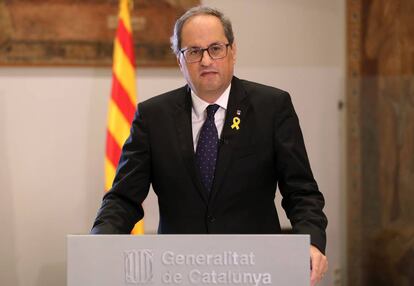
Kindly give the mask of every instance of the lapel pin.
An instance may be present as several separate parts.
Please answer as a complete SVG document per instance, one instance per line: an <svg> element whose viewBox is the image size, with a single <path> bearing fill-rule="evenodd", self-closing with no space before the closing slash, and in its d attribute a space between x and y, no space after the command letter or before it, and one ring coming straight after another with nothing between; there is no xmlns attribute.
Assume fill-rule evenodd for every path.
<svg viewBox="0 0 414 286"><path fill-rule="evenodd" d="M241 114L241 110L237 110L236 113L239 117Z"/></svg>
<svg viewBox="0 0 414 286"><path fill-rule="evenodd" d="M239 126L240 122L240 118L236 116L236 117L233 118L233 124L231 126L232 130L233 129L237 128L235 129L238 130L241 128Z"/></svg>

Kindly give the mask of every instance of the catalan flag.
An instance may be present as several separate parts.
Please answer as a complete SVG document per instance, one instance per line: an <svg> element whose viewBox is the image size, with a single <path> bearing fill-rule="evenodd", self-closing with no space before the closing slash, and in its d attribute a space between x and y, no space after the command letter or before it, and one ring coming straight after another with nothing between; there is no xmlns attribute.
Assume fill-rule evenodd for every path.
<svg viewBox="0 0 414 286"><path fill-rule="evenodd" d="M119 9L118 26L114 43L112 88L110 102L109 100L107 131L105 165L105 191L108 191L112 186L122 147L129 134L137 103L135 77L135 62L130 15L129 10L129 0L120 0ZM143 221L139 221L134 228L131 234L141 234L144 232L143 225Z"/></svg>

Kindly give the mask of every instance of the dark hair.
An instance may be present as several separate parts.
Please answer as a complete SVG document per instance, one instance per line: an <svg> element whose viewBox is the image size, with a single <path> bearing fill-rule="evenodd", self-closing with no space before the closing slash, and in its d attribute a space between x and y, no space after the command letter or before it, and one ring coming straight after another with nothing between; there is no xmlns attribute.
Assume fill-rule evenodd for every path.
<svg viewBox="0 0 414 286"><path fill-rule="evenodd" d="M205 6L197 6L190 9L177 20L175 24L173 34L170 39L172 51L177 55L179 54L181 47L181 35L182 29L186 21L192 17L199 15L209 15L217 17L221 21L224 31L226 37L230 44L233 44L234 40L234 36L231 23L229 19L225 17L223 13L216 9Z"/></svg>

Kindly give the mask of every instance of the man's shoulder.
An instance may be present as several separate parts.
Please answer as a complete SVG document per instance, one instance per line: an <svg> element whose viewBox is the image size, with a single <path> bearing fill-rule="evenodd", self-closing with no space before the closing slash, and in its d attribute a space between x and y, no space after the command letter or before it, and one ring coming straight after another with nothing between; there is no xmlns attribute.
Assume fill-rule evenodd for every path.
<svg viewBox="0 0 414 286"><path fill-rule="evenodd" d="M268 85L243 79L238 79L240 83L248 94L254 94L260 96L268 97L281 96L288 96L289 94L288 92L279 88L272 86Z"/></svg>
<svg viewBox="0 0 414 286"><path fill-rule="evenodd" d="M175 106L178 104L184 104L186 97L188 93L188 87L187 85L176 89L168 91L164 93L155 96L144 101L140 103L141 106L145 108L150 108L171 107Z"/></svg>

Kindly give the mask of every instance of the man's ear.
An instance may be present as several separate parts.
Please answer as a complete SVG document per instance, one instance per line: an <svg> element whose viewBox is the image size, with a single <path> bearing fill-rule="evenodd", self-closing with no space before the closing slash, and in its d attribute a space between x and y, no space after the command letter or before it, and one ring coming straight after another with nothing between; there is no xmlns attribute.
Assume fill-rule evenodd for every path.
<svg viewBox="0 0 414 286"><path fill-rule="evenodd" d="M235 42L233 42L233 44L231 46L232 56L234 64L236 61L237 56L236 58L237 52L237 47Z"/></svg>
<svg viewBox="0 0 414 286"><path fill-rule="evenodd" d="M182 65L180 61L180 56L179 53L176 57L177 63L181 71L182 68Z"/></svg>

